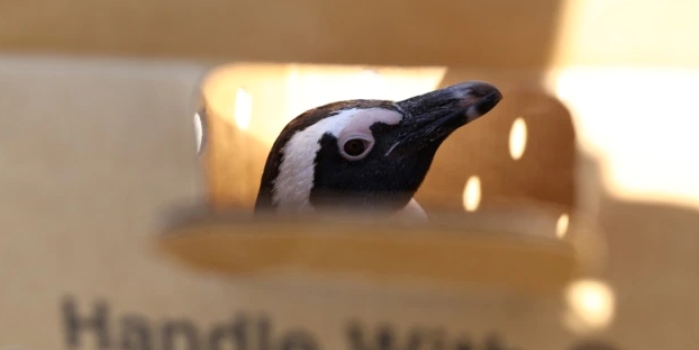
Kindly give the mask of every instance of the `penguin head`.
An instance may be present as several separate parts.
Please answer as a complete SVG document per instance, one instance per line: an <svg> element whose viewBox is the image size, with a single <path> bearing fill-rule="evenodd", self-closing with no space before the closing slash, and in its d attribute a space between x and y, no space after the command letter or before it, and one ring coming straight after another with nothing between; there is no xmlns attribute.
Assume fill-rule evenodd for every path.
<svg viewBox="0 0 699 350"><path fill-rule="evenodd" d="M441 144L452 132L484 115L494 108L502 98L500 91L491 84L478 81L468 81L400 101L372 100L354 100L335 102L306 111L288 123L277 138L268 156L262 177L255 207L256 211L266 211L302 213L352 208L373 211L398 211L407 205L423 181Z"/></svg>

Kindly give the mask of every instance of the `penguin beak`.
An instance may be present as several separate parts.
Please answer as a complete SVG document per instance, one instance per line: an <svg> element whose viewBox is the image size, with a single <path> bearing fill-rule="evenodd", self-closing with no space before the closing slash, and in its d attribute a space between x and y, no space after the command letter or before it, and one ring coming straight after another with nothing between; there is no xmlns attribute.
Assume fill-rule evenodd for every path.
<svg viewBox="0 0 699 350"><path fill-rule="evenodd" d="M385 155L400 153L413 153L429 146L438 146L454 131L486 114L494 108L503 98L501 92L491 84L479 81L468 81L397 102L396 105L405 112L406 116L401 123L401 131L397 140Z"/></svg>

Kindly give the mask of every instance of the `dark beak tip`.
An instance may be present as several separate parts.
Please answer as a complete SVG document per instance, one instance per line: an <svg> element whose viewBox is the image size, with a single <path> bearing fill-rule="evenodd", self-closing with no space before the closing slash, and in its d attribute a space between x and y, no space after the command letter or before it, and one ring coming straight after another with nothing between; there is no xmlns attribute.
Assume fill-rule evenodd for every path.
<svg viewBox="0 0 699 350"><path fill-rule="evenodd" d="M495 103L497 103L503 100L504 98L503 94L500 91L496 90L492 92L485 98L491 100Z"/></svg>
<svg viewBox="0 0 699 350"><path fill-rule="evenodd" d="M474 91L476 95L479 95L490 100L500 101L503 97L502 93L499 89L492 85L489 84L476 91Z"/></svg>
<svg viewBox="0 0 699 350"><path fill-rule="evenodd" d="M493 107L499 103L504 97L502 92L494 85L490 83L478 81L472 89L473 94L478 97L480 97L479 103L492 105Z"/></svg>
<svg viewBox="0 0 699 350"><path fill-rule="evenodd" d="M499 90L494 84L484 81L477 80L468 81L457 85L461 85L461 87L471 91L474 95L484 96L488 95L494 92L500 94Z"/></svg>
<svg viewBox="0 0 699 350"><path fill-rule="evenodd" d="M467 109L467 116L474 120L488 113L496 107L503 98L502 94L499 90L495 89L496 90L491 90L488 94L482 97L476 102Z"/></svg>

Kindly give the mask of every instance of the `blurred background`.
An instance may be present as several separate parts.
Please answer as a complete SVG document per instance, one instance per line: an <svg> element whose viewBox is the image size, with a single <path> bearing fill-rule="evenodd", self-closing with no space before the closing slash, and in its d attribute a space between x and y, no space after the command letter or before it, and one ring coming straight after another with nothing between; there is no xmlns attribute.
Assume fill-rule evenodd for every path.
<svg viewBox="0 0 699 350"><path fill-rule="evenodd" d="M699 107L694 100L699 82L699 1L610 0L454 1L269 1L142 1L30 0L0 3L0 260L0 349L196 349L215 349L207 334L239 311L272 315L276 329L311 328L322 340L318 348L348 348L341 331L346 318L360 317L370 324L389 322L402 326L432 324L474 336L474 349L481 348L480 337L495 331L515 349L687 349L699 342L699 164L696 160ZM436 174L426 180L427 189L449 194L445 203L471 211L488 201L488 194L552 202L567 209L555 215L556 224L567 227L570 216L578 218L580 231L589 231L587 268L560 296L549 301L517 299L495 305L485 303L416 306L380 301L289 296L275 290L255 291L213 275L181 268L154 254L152 244L160 228L158 216L171 205L204 197L213 190L224 203L250 200L257 188L235 188L231 183L256 180L259 164L240 162L233 178L225 159L263 154L285 122L308 108L336 100L355 98L402 99L462 80L489 79L508 93L495 118L463 131L436 159ZM212 147L207 173L199 153L203 127L198 110L215 117L263 146L236 138L240 144ZM183 331L177 343L169 343L167 330L174 319ZM508 166L523 155L536 154L532 165ZM469 143L464 158L455 158L464 142ZM218 127L218 141L230 132ZM467 199L468 188L480 193Z"/></svg>

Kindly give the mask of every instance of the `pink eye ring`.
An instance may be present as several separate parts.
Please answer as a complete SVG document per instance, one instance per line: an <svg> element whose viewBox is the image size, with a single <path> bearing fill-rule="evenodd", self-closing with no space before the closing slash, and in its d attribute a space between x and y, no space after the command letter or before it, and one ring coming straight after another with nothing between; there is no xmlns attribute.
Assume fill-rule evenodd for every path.
<svg viewBox="0 0 699 350"><path fill-rule="evenodd" d="M369 152L373 145L373 142L363 137L358 137L354 136L347 139L341 144L340 152L343 157L349 160L359 160L365 157Z"/></svg>

